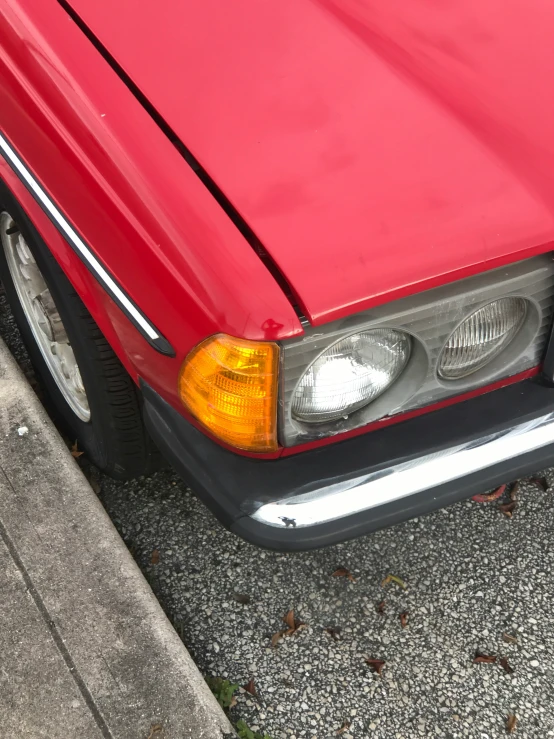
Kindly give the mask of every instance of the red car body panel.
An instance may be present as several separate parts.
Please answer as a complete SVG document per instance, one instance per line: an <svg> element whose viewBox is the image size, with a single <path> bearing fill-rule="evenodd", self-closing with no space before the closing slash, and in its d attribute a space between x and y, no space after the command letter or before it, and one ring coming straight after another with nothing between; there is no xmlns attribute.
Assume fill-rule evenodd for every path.
<svg viewBox="0 0 554 739"><path fill-rule="evenodd" d="M292 286L307 316L317 324L366 307L548 249L554 237L554 100L550 91L554 70L554 6L547 0L537 0L531 11L525 0L458 1L440 4L346 0L237 0L233 2L168 0L149 12L138 12L136 0L69 0L70 4L223 191L265 246Z"/></svg>
<svg viewBox="0 0 554 739"><path fill-rule="evenodd" d="M296 0L195 4L170 0L151 13L138 13L134 0L71 0L71 6L177 135L249 225L286 278L306 316L316 324L551 248L554 237L554 106L548 86L554 72L554 52L549 40L554 8L540 0L531 17L520 0L507 7L494 0L484 9L474 0L426 12L393 1L385 6L348 0ZM221 331L251 339L279 340L303 333L301 323L279 283L160 127L57 0L5 0L0 9L0 130L102 262L175 349L175 358L163 357L148 344L83 265L9 167L0 158L0 175L15 193L131 375L143 379L183 414L177 391L177 373L186 353L205 337Z"/></svg>
<svg viewBox="0 0 554 739"><path fill-rule="evenodd" d="M253 339L277 339L303 332L293 308L267 268L175 148L62 7L55 0L39 3L22 0L0 6L0 87L1 131L99 258L174 347L176 358L164 357L151 348L78 259L7 165L2 160L0 174L13 190L131 374L142 377L176 407L183 409L177 397L177 374L184 357L202 338L220 331Z"/></svg>

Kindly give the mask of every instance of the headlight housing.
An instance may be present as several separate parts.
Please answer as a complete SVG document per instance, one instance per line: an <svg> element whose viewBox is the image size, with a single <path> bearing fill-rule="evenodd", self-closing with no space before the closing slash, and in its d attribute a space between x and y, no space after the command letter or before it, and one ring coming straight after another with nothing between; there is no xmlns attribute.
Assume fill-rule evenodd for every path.
<svg viewBox="0 0 554 739"><path fill-rule="evenodd" d="M449 283L387 303L375 305L362 312L325 324L306 326L303 336L283 341L281 348L280 400L278 409L280 442L285 447L292 447L349 432L369 424L387 424L390 417L428 407L445 400L540 366L551 330L554 307L554 262L548 253ZM326 352L339 342L355 334L363 334L378 329L393 330L409 336L410 356L405 366L394 382L385 391L354 411L348 411L327 421L307 418L299 405L298 392L307 370ZM479 361L470 374L450 379L439 373L439 364L447 357L445 349L463 323L473 316L473 322L484 314L472 315L490 304L488 312L497 316L492 325L504 325L489 351L479 351ZM345 405L326 410L341 412ZM448 372L445 361L442 370Z"/></svg>
<svg viewBox="0 0 554 739"><path fill-rule="evenodd" d="M384 328L379 328L353 334L341 339L330 346L312 362L302 376L294 392L292 403L292 414L294 418L305 423L320 423L337 419L354 412L373 401L395 382L407 364L411 353L411 340L409 335L401 331Z"/></svg>
<svg viewBox="0 0 554 739"><path fill-rule="evenodd" d="M550 252L370 308L362 312L327 323L305 325L303 334L276 342L247 340L219 334L203 341L186 358L179 377L179 396L191 414L217 437L231 446L258 452L277 452L280 446L289 448L350 432L370 424L385 426L395 414L418 412L437 403L540 366L550 336L554 306L554 263Z"/></svg>
<svg viewBox="0 0 554 739"><path fill-rule="evenodd" d="M527 301L519 297L506 297L489 303L473 313L458 326L450 336L442 351L438 367L438 375L445 380L457 380L466 377L482 368L490 362L511 343L524 323L527 311Z"/></svg>

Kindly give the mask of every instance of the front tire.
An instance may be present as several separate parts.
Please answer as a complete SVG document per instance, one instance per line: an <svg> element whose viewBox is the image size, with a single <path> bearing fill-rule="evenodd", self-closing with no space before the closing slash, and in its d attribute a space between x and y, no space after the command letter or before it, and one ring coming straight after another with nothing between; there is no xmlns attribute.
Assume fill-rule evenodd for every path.
<svg viewBox="0 0 554 739"><path fill-rule="evenodd" d="M92 462L103 471L119 479L128 479L151 472L159 466L160 456L144 427L138 390L55 259L15 199L0 185L0 278L34 368L45 391L45 401L51 413L72 441L76 441Z"/></svg>

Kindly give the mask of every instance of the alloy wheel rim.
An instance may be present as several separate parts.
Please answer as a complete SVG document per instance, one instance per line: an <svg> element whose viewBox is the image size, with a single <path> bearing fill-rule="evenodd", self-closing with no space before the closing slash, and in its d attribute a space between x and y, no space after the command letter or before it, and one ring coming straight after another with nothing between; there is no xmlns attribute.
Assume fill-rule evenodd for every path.
<svg viewBox="0 0 554 739"><path fill-rule="evenodd" d="M78 418L84 422L89 422L91 416L90 409L80 370L64 326L52 296L44 278L24 238L11 215L5 211L0 214L0 237L11 276L24 314L50 373L67 403Z"/></svg>

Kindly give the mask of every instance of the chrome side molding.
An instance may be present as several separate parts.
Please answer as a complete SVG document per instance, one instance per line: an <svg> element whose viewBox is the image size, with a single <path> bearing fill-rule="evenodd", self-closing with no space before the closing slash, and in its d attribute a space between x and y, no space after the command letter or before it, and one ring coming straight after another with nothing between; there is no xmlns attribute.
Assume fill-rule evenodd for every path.
<svg viewBox="0 0 554 739"><path fill-rule="evenodd" d="M49 218L68 244L115 302L143 336L156 350L163 354L170 356L175 356L174 349L126 293L116 280L101 263L49 196L1 132L0 134L0 153L6 162L19 178Z"/></svg>

